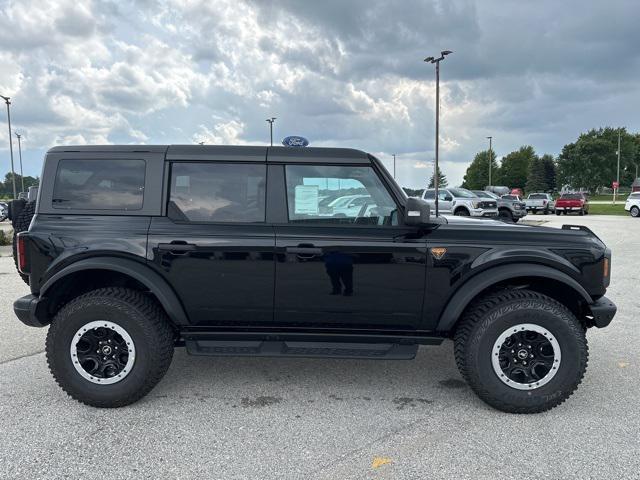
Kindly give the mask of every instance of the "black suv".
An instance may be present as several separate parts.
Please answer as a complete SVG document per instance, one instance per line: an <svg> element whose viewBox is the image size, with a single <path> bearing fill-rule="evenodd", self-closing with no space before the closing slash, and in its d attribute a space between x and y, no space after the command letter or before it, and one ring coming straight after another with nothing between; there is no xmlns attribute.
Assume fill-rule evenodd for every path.
<svg viewBox="0 0 640 480"><path fill-rule="evenodd" d="M46 344L47 362L57 382L72 398L100 408L128 405L146 395L168 370L175 345L197 355L412 359L420 345L436 345L452 337L457 365L469 385L486 403L507 412L541 412L562 403L576 388L584 375L588 357L586 329L608 326L617 309L604 295L609 284L610 250L585 227L544 228L462 218L433 217L424 201L406 196L377 159L356 149L178 146L125 146L55 147L46 154L35 213L28 229L17 236L17 263L32 292L14 303L15 314L28 326L49 326Z"/></svg>

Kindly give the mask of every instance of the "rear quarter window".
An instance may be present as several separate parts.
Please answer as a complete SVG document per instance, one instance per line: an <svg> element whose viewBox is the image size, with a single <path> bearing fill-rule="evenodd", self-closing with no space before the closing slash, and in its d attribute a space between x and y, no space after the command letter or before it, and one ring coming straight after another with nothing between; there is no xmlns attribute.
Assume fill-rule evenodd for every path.
<svg viewBox="0 0 640 480"><path fill-rule="evenodd" d="M145 171L146 164L144 160L66 160L59 160L53 190L52 206L56 209L91 210L142 210L144 195Z"/></svg>

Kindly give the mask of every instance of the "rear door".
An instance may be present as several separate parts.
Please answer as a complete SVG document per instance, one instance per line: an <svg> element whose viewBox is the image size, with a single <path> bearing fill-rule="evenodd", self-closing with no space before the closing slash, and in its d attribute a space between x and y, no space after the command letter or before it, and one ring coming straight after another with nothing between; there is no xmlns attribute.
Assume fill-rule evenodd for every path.
<svg viewBox="0 0 640 480"><path fill-rule="evenodd" d="M425 281L426 239L417 234L417 228L401 225L397 199L380 178L375 166L368 162L349 164L347 160L341 164L299 163L293 157L281 165L273 165L270 157L270 186L281 182L283 217L276 225L276 278L274 320L279 325L318 327L416 329L421 323ZM357 212L328 207L327 198L339 199L351 195L367 199Z"/></svg>
<svg viewBox="0 0 640 480"><path fill-rule="evenodd" d="M193 325L242 325L272 323L273 317L274 261L275 234L272 227L265 223L266 179L266 149L253 149L248 154L236 155L232 153L200 157L187 154L174 154L167 168L168 181L167 216L153 217L149 232L148 258L176 291Z"/></svg>

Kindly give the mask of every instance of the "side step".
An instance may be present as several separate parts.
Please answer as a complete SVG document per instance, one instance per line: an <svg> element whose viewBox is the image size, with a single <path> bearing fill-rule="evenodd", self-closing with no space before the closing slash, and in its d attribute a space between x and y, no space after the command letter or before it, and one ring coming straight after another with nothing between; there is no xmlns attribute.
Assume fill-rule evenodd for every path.
<svg viewBox="0 0 640 480"><path fill-rule="evenodd" d="M186 339L185 344L188 353L192 355L223 356L250 356L269 357L273 356L292 357L303 357L312 358L317 357L340 358L385 359L414 359L419 346L415 344L408 345L385 343L359 343L325 342L273 341L268 340L260 341L200 340Z"/></svg>

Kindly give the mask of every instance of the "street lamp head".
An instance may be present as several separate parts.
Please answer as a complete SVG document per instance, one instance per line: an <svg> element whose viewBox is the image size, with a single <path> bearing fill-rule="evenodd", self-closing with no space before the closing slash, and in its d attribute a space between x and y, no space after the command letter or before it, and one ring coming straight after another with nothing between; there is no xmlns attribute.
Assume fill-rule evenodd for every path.
<svg viewBox="0 0 640 480"><path fill-rule="evenodd" d="M8 105L10 102L10 97L5 96L1 95L0 94L0 98L2 98Z"/></svg>
<svg viewBox="0 0 640 480"><path fill-rule="evenodd" d="M442 51L441 54L442 56L446 56L454 52L447 50L444 51Z"/></svg>
<svg viewBox="0 0 640 480"><path fill-rule="evenodd" d="M436 59L432 56L425 58L424 61L425 62L433 63L432 62Z"/></svg>
<svg viewBox="0 0 640 480"><path fill-rule="evenodd" d="M489 139L492 139L492 136L488 136L485 138Z"/></svg>

